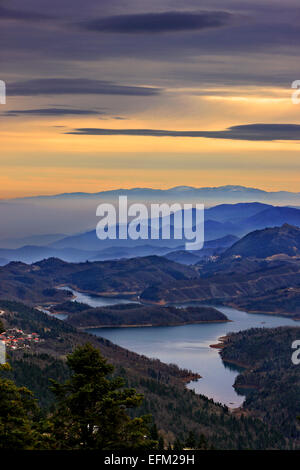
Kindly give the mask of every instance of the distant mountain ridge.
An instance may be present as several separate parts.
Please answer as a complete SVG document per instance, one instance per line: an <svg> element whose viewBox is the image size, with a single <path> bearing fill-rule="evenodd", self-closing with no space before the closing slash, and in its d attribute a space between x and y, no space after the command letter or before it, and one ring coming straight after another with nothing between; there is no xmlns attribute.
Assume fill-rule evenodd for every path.
<svg viewBox="0 0 300 470"><path fill-rule="evenodd" d="M20 238L12 238L4 239L0 240L0 244L1 248L14 249L20 248L26 246L45 246L66 237L66 234L46 234L44 235L33 235L28 237Z"/></svg>
<svg viewBox="0 0 300 470"><path fill-rule="evenodd" d="M205 243L203 250L197 251L194 254L190 252L184 251L184 246L178 246L178 251L171 252L171 248L166 246L153 246L145 244L140 246L120 246L110 247L100 250L88 250L73 248L57 248L49 246L33 246L29 245L16 249L0 249L0 265L4 265L12 261L20 261L24 263L34 263L49 258L58 258L64 261L69 262L101 261L119 259L142 257L154 255L164 256L171 260L181 262L176 259L179 253L183 252L183 256L190 254L190 258L196 262L203 257L230 246L239 238L229 235L220 239L212 240ZM185 262L182 264L194 264Z"/></svg>
<svg viewBox="0 0 300 470"><path fill-rule="evenodd" d="M287 223L291 225L299 225L299 216L300 212L299 209L287 207L277 207L267 206L266 209L253 215L245 221L246 226L247 224L251 227L256 226L258 230L260 228L264 228L267 226L271 227L275 225L279 226Z"/></svg>
<svg viewBox="0 0 300 470"><path fill-rule="evenodd" d="M209 257L220 253L224 251L229 247L233 245L238 239L238 237L232 235L228 235L219 239L218 239L205 242L202 250L191 251L183 250L172 251L164 255L167 259L183 264L192 265L198 263L201 259Z"/></svg>
<svg viewBox="0 0 300 470"><path fill-rule="evenodd" d="M36 235L63 234L71 235L92 230L97 225L96 209L100 203L111 203L117 207L119 196L128 196L128 204L136 202L146 204L148 208L151 203L203 204L207 210L218 205L222 205L225 212L225 204L263 204L277 206L288 206L300 208L300 193L284 191L276 191L270 192L256 188L249 188L242 186L229 185L217 187L198 187L180 186L167 189L137 188L127 189L119 189L94 193L87 193L79 192L21 198L14 199L0 200L0 218L3 222L0 233L0 247L11 248L17 248L23 246L17 241L11 244L9 240L18 236L24 239L23 245L38 245L31 237ZM228 231L226 227L219 226L219 233L213 233L210 239L219 238L228 234L243 235ZM223 220L210 216L211 221L223 223ZM248 206L248 217L254 215ZM5 241L1 246L1 239ZM247 214L241 214L242 218Z"/></svg>
<svg viewBox="0 0 300 470"><path fill-rule="evenodd" d="M185 241L172 238L168 240L164 239L160 236L156 239L150 239L150 232L148 240L118 240L98 240L95 229L90 231L65 237L58 235L41 236L41 241L38 237L31 237L38 243L23 246L17 249L10 249L2 248L0 239L0 263L5 264L5 261L22 261L28 263L33 263L45 258L56 257L69 262L78 262L127 258L153 255L166 256L170 259L185 264L194 264L198 262L197 257L201 258L221 253L223 249L229 247L240 238L253 231L287 224L300 227L300 209L288 207L279 207L255 202L253 203L222 204L205 210L204 239L204 248L199 252L185 253ZM59 237L54 242L41 246L42 241L48 241L53 237Z"/></svg>
<svg viewBox="0 0 300 470"><path fill-rule="evenodd" d="M239 238L254 230L264 228L268 226L277 226L285 223L300 226L300 210L295 208L285 207L276 207L255 202L253 203L223 204L205 210L205 221L204 225L205 237L205 241L215 240L230 235L235 236ZM158 247L167 246L171 249L177 248L179 244L184 243L174 239L166 240L161 239L157 240L105 240L99 241L96 236L96 231L94 230L81 234L67 237L59 240L49 246L60 249L67 248L86 249L87 245L91 249L99 249L101 243L103 249L114 246L121 246L128 247L137 246L145 244Z"/></svg>
<svg viewBox="0 0 300 470"><path fill-rule="evenodd" d="M257 188L247 187L239 185L223 185L225 186L211 187L178 186L166 189L162 189L139 187L124 189L123 188L111 190L101 191L94 193L81 192L63 193L52 195L44 195L20 198L24 200L33 199L38 199L84 197L92 197L106 195L112 195L116 196L121 195L153 195L190 193L208 195L216 193L221 193L229 195L246 195L251 194L251 196L257 196L259 195L269 197L266 195L277 195L286 196L290 195L300 197L300 192L278 191L268 191Z"/></svg>

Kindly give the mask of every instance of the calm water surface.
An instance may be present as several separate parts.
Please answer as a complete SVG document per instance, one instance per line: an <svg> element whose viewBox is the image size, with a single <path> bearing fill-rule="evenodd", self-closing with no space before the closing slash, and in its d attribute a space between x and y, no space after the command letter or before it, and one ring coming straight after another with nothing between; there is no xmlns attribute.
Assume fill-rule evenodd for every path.
<svg viewBox="0 0 300 470"><path fill-rule="evenodd" d="M210 348L211 344L218 342L218 338L229 333L256 327L300 326L298 322L283 317L258 314L251 314L228 307L214 306L232 321L224 323L198 324L178 326L152 327L88 329L87 331L98 336L104 337L125 348L152 358L158 358L165 363L174 363L183 368L189 369L200 374L202 378L189 384L188 387L219 402L223 403L232 408L240 406L245 397L236 393L232 385L240 369L223 363L217 349ZM130 301L123 299L110 299L83 294L72 290L76 297L74 300L86 303L94 307L99 306L111 305L119 303L126 303ZM194 302L177 305L179 307L198 304Z"/></svg>

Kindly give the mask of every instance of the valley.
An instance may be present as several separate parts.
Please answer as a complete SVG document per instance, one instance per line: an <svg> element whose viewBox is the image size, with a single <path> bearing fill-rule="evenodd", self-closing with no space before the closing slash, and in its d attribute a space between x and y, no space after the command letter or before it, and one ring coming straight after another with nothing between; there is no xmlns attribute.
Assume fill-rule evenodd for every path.
<svg viewBox="0 0 300 470"><path fill-rule="evenodd" d="M41 341L33 346L25 355L23 351L10 351L9 360L13 370L0 375L12 379L19 385L30 387L46 412L53 402L53 396L49 389L49 378L62 381L69 377L65 362L67 354L77 346L88 342L96 348L100 349L102 353L115 367L115 374L124 377L126 386L134 387L145 395L144 401L138 412L138 416L150 412L164 438L172 443L176 438L183 439L192 431L198 436L204 434L210 446L221 449L239 449L287 448L288 442L274 428L262 423L259 419L235 416L229 412L228 407L215 403L203 395L198 395L185 387L185 383L199 378L199 374L180 368L172 363L168 365L157 359L150 359L143 355L137 354L114 344L105 338L78 331L64 322L17 302L0 301L0 306L5 312L2 317L6 328L21 328L26 333L30 331L39 334Z"/></svg>
<svg viewBox="0 0 300 470"><path fill-rule="evenodd" d="M228 352L232 335L246 334L250 327L266 332L279 326L293 327L293 331L300 331L295 320L299 319L299 279L300 273L299 240L300 228L286 224L279 227L252 232L212 256L204 257L192 265L182 264L162 256L153 255L128 259L75 263L71 263L55 258L50 258L31 264L12 262L0 268L0 304L4 326L7 330L18 329L24 333L37 335L39 342L29 344L27 349L8 350L13 369L8 376L32 389L44 407L51 406L51 394L48 390L48 377L55 377L61 380L66 377L65 356L78 345L88 342L100 349L106 358L116 366L116 371L126 378L126 383L145 393L145 403L139 412L151 412L163 435L170 440L181 439L191 430L204 435L219 448L284 448L298 445L297 427L286 429L278 413L271 418L263 411L265 387L264 380L269 380L269 372L249 379L248 366L255 357L236 357ZM212 347L224 335L226 340L221 351ZM299 413L297 401L289 409L290 416ZM227 432L231 429L238 429L238 441ZM251 397L260 392L256 407ZM270 406L276 406L275 387ZM261 246L269 250L266 257L262 257ZM287 374L280 372L282 381L289 380ZM237 365L243 365L248 369L244 373ZM260 341L254 336L253 345Z"/></svg>

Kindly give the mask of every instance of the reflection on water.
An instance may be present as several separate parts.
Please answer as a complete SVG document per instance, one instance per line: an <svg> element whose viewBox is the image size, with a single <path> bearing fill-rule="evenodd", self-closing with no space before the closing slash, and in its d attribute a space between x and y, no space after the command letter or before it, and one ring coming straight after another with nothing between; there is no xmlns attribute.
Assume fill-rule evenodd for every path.
<svg viewBox="0 0 300 470"><path fill-rule="evenodd" d="M92 307L101 307L113 305L123 304L136 303L140 303L138 302L121 298L112 298L92 295L81 293L69 287L59 287L57 289L70 291L75 297L71 300L87 304Z"/></svg>
<svg viewBox="0 0 300 470"><path fill-rule="evenodd" d="M246 369L242 367L235 364L230 363L223 360L223 364L225 368L232 370L232 371L240 373L244 371Z"/></svg>

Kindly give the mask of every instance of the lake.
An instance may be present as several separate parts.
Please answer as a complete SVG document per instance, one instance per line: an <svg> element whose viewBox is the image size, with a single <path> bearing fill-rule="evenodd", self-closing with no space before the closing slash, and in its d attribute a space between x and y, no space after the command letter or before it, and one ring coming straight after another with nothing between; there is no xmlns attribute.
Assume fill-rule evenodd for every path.
<svg viewBox="0 0 300 470"><path fill-rule="evenodd" d="M223 363L218 350L209 346L218 342L218 338L229 333L256 327L299 326L299 322L284 317L258 314L251 314L231 308L216 305L215 307L226 315L232 321L223 323L209 323L178 326L148 327L86 329L91 333L108 339L114 343L132 351L145 355L151 358L157 358L166 363L176 363L179 367L189 369L200 374L202 378L197 381L187 384L188 388L194 389L196 393L205 395L232 408L240 406L244 400L245 396L237 394L233 387L235 379L240 369L234 366ZM129 303L128 299L111 299L83 294L72 290L75 296L74 301L84 302L92 307L110 305L121 303ZM196 306L197 302L176 305L181 308L190 305Z"/></svg>

